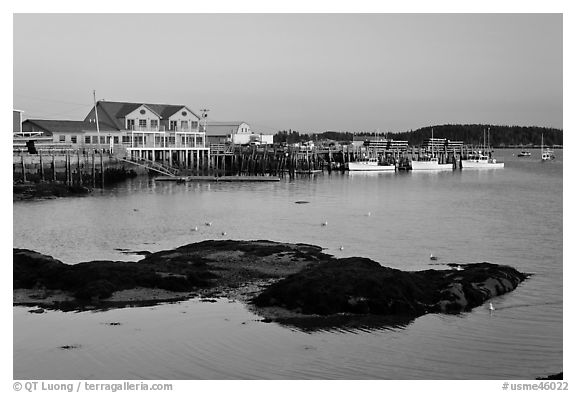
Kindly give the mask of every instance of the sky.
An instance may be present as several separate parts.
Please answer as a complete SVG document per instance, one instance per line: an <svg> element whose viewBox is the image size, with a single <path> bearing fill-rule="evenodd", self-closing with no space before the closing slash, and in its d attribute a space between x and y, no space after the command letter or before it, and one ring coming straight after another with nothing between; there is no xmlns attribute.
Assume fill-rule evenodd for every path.
<svg viewBox="0 0 576 393"><path fill-rule="evenodd" d="M400 132L438 124L473 123L536 126L563 128L562 31L563 14L13 14L13 107L24 111L25 118L82 120L93 105L93 89L97 98L112 101L182 104L197 112L203 108L209 109L209 119L216 121L239 120L248 122L254 131L271 132L290 129L305 132L341 131Z"/></svg>

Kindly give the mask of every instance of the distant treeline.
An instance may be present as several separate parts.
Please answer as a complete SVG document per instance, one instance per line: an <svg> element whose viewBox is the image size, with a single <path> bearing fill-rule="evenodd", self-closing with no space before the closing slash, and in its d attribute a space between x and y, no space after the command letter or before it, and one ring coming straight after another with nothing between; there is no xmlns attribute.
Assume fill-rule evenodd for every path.
<svg viewBox="0 0 576 393"><path fill-rule="evenodd" d="M444 138L455 141L462 141L466 144L482 145L485 131L488 144L488 137L490 145L496 147L502 147L512 145L540 145L543 133L545 145L563 145L563 135L562 130L550 128L532 126L528 127L473 124L463 125L449 125L434 126L434 138ZM392 134L394 139L403 140L407 140L410 145L421 145L424 140L431 137L432 126L406 132Z"/></svg>
<svg viewBox="0 0 576 393"><path fill-rule="evenodd" d="M501 147L513 145L540 145L543 133L545 145L563 145L563 134L562 130L551 128L531 126L510 126L471 124L462 125L453 124L423 127L412 131L388 134L388 137L398 140L406 140L412 146L419 146L427 139L431 137L431 132L434 127L434 138L444 138L454 141L462 141L466 144L479 145L483 144L484 132L486 132L487 143L495 147ZM340 142L351 142L354 138L357 140L363 137L378 137L385 138L387 134L379 134L367 132L356 133L331 131L315 134L301 134L297 131L283 130L274 135L274 143L293 143L324 140L332 140Z"/></svg>

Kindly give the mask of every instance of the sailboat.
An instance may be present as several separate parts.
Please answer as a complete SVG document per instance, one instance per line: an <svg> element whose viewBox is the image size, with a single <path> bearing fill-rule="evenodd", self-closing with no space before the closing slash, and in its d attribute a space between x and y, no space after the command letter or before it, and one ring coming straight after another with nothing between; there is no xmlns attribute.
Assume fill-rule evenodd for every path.
<svg viewBox="0 0 576 393"><path fill-rule="evenodd" d="M485 131L484 133L484 143L483 150L479 150L468 156L465 160L461 160L462 169L482 169L503 168L505 163L497 162L495 158L490 158L486 153L486 144Z"/></svg>
<svg viewBox="0 0 576 393"><path fill-rule="evenodd" d="M432 128L430 141L432 145L431 149L432 151L432 157L428 160L412 161L411 166L413 171L425 170L428 171L433 171L452 170L454 165L450 163L444 164L440 164L438 160L434 153L434 145L433 128Z"/></svg>
<svg viewBox="0 0 576 393"><path fill-rule="evenodd" d="M541 151L541 157L542 161L545 161L550 160L554 158L553 151L551 151L548 147L545 151L544 149L544 145L543 134L542 132Z"/></svg>

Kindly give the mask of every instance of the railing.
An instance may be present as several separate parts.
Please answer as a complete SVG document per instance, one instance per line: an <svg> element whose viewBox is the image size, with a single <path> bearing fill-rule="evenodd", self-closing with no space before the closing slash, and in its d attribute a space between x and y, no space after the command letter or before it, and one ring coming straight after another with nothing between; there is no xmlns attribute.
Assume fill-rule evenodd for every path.
<svg viewBox="0 0 576 393"><path fill-rule="evenodd" d="M160 164L160 163L143 158L134 158L127 157L123 158L119 158L120 160L144 167L157 172L172 177L176 177L180 171L172 167Z"/></svg>
<svg viewBox="0 0 576 393"><path fill-rule="evenodd" d="M136 125L132 126L128 126L127 131L148 132L205 132L198 127L192 127L188 128L188 127L177 126L170 128L170 126L167 130L165 125L160 125L156 127L149 126L143 127Z"/></svg>

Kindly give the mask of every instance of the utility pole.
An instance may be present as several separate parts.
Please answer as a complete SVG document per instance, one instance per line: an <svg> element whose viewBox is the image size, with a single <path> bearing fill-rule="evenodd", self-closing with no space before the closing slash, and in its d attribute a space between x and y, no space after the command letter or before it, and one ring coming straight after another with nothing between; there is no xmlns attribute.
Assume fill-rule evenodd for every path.
<svg viewBox="0 0 576 393"><path fill-rule="evenodd" d="M98 136L100 133L99 128L99 124L97 108L97 105L95 91L94 89L93 91L94 108L95 110L96 125ZM100 143L100 140L99 141Z"/></svg>
<svg viewBox="0 0 576 393"><path fill-rule="evenodd" d="M202 117L203 123L204 132L206 132L206 126L209 109L201 109Z"/></svg>

